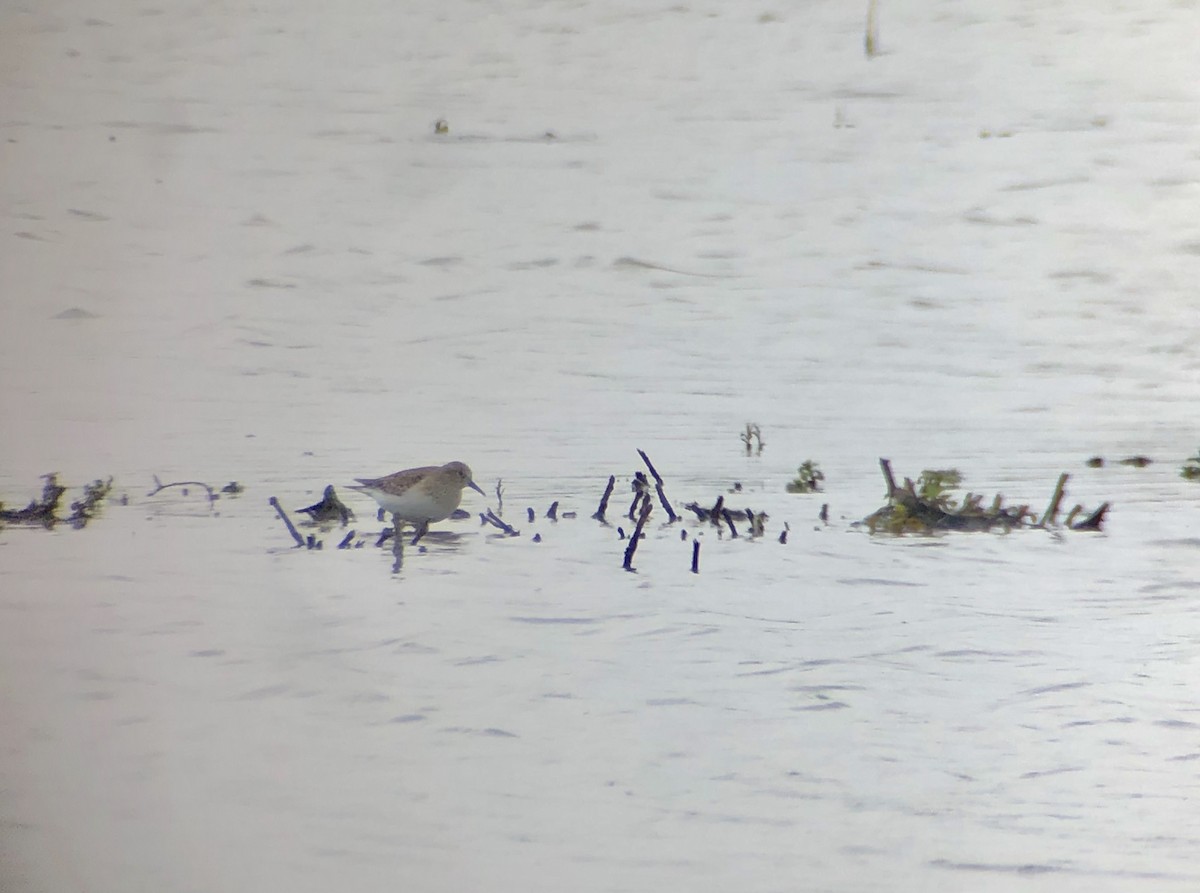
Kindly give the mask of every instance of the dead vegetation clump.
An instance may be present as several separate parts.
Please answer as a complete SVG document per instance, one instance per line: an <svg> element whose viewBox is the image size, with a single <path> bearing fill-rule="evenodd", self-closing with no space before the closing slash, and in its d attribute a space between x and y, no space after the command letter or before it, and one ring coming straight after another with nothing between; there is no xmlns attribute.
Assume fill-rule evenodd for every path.
<svg viewBox="0 0 1200 893"><path fill-rule="evenodd" d="M33 499L24 509L6 510L0 502L0 524L11 524L43 527L51 530L57 523L67 523L76 529L81 529L97 514L102 503L108 497L112 487L112 477L105 480L96 480L84 487L83 497L70 504L71 513L65 517L59 516L59 505L67 488L58 483L57 474L51 473L43 476L44 483L41 498Z"/></svg>
<svg viewBox="0 0 1200 893"><path fill-rule="evenodd" d="M888 503L863 520L870 532L900 535L908 533L927 534L943 531L1007 531L1017 528L1055 528L1068 477L1065 473L1060 476L1048 508L1040 519L1027 505L1005 506L1001 494L996 494L986 506L984 496L968 492L959 500L952 499L950 491L961 483L962 475L955 469L925 470L915 483L906 477L903 485L897 485L888 459L881 459L880 463L888 488ZM1070 511L1061 526L1075 531L1100 530L1110 504L1104 503L1090 514L1079 504Z"/></svg>

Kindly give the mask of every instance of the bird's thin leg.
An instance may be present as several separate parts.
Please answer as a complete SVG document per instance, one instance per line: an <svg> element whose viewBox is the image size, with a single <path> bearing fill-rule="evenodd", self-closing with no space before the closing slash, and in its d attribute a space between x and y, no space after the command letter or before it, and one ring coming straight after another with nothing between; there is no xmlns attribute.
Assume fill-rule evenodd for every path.
<svg viewBox="0 0 1200 893"><path fill-rule="evenodd" d="M415 534L409 545L414 545L427 533L429 526L429 521L424 521L417 525Z"/></svg>

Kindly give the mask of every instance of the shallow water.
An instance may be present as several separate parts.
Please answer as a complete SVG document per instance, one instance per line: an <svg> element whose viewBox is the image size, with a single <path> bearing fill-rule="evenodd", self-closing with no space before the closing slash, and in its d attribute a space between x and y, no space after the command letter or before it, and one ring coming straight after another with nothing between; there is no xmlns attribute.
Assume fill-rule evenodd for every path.
<svg viewBox="0 0 1200 893"><path fill-rule="evenodd" d="M863 59L860 11L824 1L793 10L684 6L447 3L419 11L365 1L335 12L273 4L116 9L88 18L67 3L5 12L0 46L3 301L0 306L0 494L20 503L51 469L73 484L111 473L128 499L82 532L0 531L0 886L17 891L282 889L769 890L1192 889L1200 878L1190 805L1198 788L1199 490L1177 474L1197 446L1200 66L1187 39L1195 9L1167 2L1102 12L1087 4L883 4L879 57ZM490 493L503 478L505 515L523 535L504 539L470 521L445 524L394 573L387 550L296 551L265 500L305 506L329 483L458 457ZM1060 471L1072 472L1066 505L1114 503L1105 533L874 539L850 525L882 503L881 455L902 474L956 465L970 489L1042 508ZM627 575L616 529L640 446L656 461L677 510L743 483L742 504L771 514L763 541L701 529L700 574L688 572L692 546L656 515ZM196 494L147 496L153 477L245 483L211 515ZM828 475L824 496L788 496L783 486L809 457ZM609 474L621 480L606 528L589 519ZM1149 468L1083 467L1091 455L1154 457ZM763 426L764 454L746 458L737 437L748 421ZM345 493L370 532L373 506ZM553 499L577 519L542 518Z"/></svg>

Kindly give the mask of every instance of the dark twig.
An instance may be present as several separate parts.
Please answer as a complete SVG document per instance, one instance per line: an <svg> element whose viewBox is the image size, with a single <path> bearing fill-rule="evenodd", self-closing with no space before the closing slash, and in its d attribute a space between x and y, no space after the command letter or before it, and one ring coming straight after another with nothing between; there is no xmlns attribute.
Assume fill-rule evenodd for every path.
<svg viewBox="0 0 1200 893"><path fill-rule="evenodd" d="M520 532L505 522L489 509L485 514L481 514L481 520L498 528L506 534L510 536L519 536Z"/></svg>
<svg viewBox="0 0 1200 893"><path fill-rule="evenodd" d="M738 534L733 522L733 521L730 511L726 509L722 511L722 516L729 528L732 538L737 538Z"/></svg>
<svg viewBox="0 0 1200 893"><path fill-rule="evenodd" d="M43 475L44 483L41 501L32 500L26 508L19 510L0 510L0 522L24 524L40 524L49 530L59 520L56 514L59 502L66 489L58 483L56 473Z"/></svg>
<svg viewBox="0 0 1200 893"><path fill-rule="evenodd" d="M714 526L719 526L724 508L724 495L719 495L713 507L709 511L709 519Z"/></svg>
<svg viewBox="0 0 1200 893"><path fill-rule="evenodd" d="M1071 526L1070 529L1077 531L1096 531L1100 530L1104 519L1110 506L1106 501L1086 519Z"/></svg>
<svg viewBox="0 0 1200 893"><path fill-rule="evenodd" d="M527 519L528 523L533 523L535 520L535 510L531 507L527 507Z"/></svg>
<svg viewBox="0 0 1200 893"><path fill-rule="evenodd" d="M655 481L660 485L663 483L663 479L656 469L647 455L643 450L637 449L638 453L643 460Z"/></svg>
<svg viewBox="0 0 1200 893"><path fill-rule="evenodd" d="M497 504L496 515L502 515L503 511L502 488L502 479L497 479L496 488Z"/></svg>
<svg viewBox="0 0 1200 893"><path fill-rule="evenodd" d="M279 516L283 521L286 527L298 546L305 546L305 540L299 533L281 506L276 497L272 496L269 499L269 504L273 506ZM174 484L165 486L176 486ZM163 487L158 488L163 490Z"/></svg>
<svg viewBox="0 0 1200 893"><path fill-rule="evenodd" d="M643 529L651 512L652 504L648 497L644 501L637 523L625 552L623 567L626 571L635 571L631 563L639 541L643 535Z"/></svg>
<svg viewBox="0 0 1200 893"><path fill-rule="evenodd" d="M98 504L111 492L112 482L111 477L106 481L97 480L85 486L83 498L71 504L72 513L66 520L75 529L82 529L95 516Z"/></svg>
<svg viewBox="0 0 1200 893"><path fill-rule="evenodd" d="M631 520L636 520L639 502L643 498L648 499L649 482L644 473L639 471L635 473L631 486L634 493L634 498L627 513L627 517Z"/></svg>
<svg viewBox="0 0 1200 893"><path fill-rule="evenodd" d="M1069 478L1068 473L1062 473L1059 478L1054 491L1050 504L1045 513L1038 526L1044 527L1054 524L1059 510L1060 504L1064 496L1064 491L1065 485Z"/></svg>
<svg viewBox="0 0 1200 893"><path fill-rule="evenodd" d="M890 499L898 490L893 473L891 468L890 461L884 458L880 458L880 465L884 475L887 487L887 497Z"/></svg>
<svg viewBox="0 0 1200 893"><path fill-rule="evenodd" d="M637 451L647 466L651 474L655 481L655 487L660 502L668 516L668 523L674 523L678 518L671 505L665 496L663 485L663 479L656 469L647 455L643 450L639 449Z"/></svg>
<svg viewBox="0 0 1200 893"><path fill-rule="evenodd" d="M789 524L785 521L784 528L779 535L778 542L781 544L786 544L790 528Z"/></svg>
<svg viewBox="0 0 1200 893"><path fill-rule="evenodd" d="M545 517L553 521L557 521L558 517L557 515L559 503L558 501L554 501L549 508Z"/></svg>
<svg viewBox="0 0 1200 893"><path fill-rule="evenodd" d="M174 482L163 484L155 474L154 476L155 488L148 493L147 496L153 496L165 489L176 487L188 487L192 486L204 488L207 493L207 497L210 502L215 502L219 497L212 487L206 483L197 481L188 481Z"/></svg>
<svg viewBox="0 0 1200 893"><path fill-rule="evenodd" d="M349 548L351 543L356 535L356 531L352 529L345 536L342 541L340 541L337 547L340 550Z"/></svg>
<svg viewBox="0 0 1200 893"><path fill-rule="evenodd" d="M610 475L607 485L600 502L598 509L592 516L592 518L601 522L605 522L605 515L609 499L615 487L615 476Z"/></svg>
<svg viewBox="0 0 1200 893"><path fill-rule="evenodd" d="M700 543L699 539L695 539L693 542L691 567L690 569L693 574L698 574L699 570L699 563Z"/></svg>

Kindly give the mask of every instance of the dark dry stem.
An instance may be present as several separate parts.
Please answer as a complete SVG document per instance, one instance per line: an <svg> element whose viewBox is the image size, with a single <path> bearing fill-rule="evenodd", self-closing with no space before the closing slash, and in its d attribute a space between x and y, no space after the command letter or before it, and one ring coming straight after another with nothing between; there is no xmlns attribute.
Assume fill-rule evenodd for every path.
<svg viewBox="0 0 1200 893"><path fill-rule="evenodd" d="M656 469L647 455L643 450L637 449L638 453L643 460L655 481L660 485L663 483L663 479Z"/></svg>
<svg viewBox="0 0 1200 893"><path fill-rule="evenodd" d="M281 506L276 497L272 496L269 499L269 503L276 511L295 541L297 546L305 546L305 540L299 533ZM175 485L166 485L170 487Z"/></svg>
<svg viewBox="0 0 1200 893"><path fill-rule="evenodd" d="M713 507L709 511L709 519L715 526L719 526L722 515L724 504L724 495L719 495Z"/></svg>
<svg viewBox="0 0 1200 893"><path fill-rule="evenodd" d="M489 509L486 513L481 515L482 521L498 528L506 534L510 536L520 536L520 532L502 520L494 513Z"/></svg>
<svg viewBox="0 0 1200 893"><path fill-rule="evenodd" d="M1045 527L1055 523L1061 502L1064 496L1064 491L1065 485L1070 476L1066 473L1062 473L1059 478L1050 503L1045 514L1038 526Z"/></svg>
<svg viewBox="0 0 1200 893"><path fill-rule="evenodd" d="M22 524L40 524L49 530L58 520L56 514L59 502L66 488L58 484L56 474L51 473L43 476L45 480L41 501L32 500L26 508L19 510L0 510L0 521Z"/></svg>
<svg viewBox="0 0 1200 893"><path fill-rule="evenodd" d="M678 518L671 505L665 496L663 479L656 469L647 455L643 450L639 449L637 451L647 466L651 474L655 481L656 491L660 502L668 516L668 523L674 523Z"/></svg>
<svg viewBox="0 0 1200 893"><path fill-rule="evenodd" d="M887 488L887 498L891 499L898 490L889 460L885 458L880 458L880 465L884 475Z"/></svg>
<svg viewBox="0 0 1200 893"><path fill-rule="evenodd" d="M549 508L545 517L553 521L558 521L557 513L559 504L558 501L554 501Z"/></svg>
<svg viewBox="0 0 1200 893"><path fill-rule="evenodd" d="M1097 531L1101 530L1102 524L1110 505L1108 502L1104 502L1086 519L1076 524L1070 526L1070 529L1077 531Z"/></svg>
<svg viewBox="0 0 1200 893"><path fill-rule="evenodd" d="M738 534L733 522L732 516L729 510L722 510L721 516L725 521L729 528L732 538L737 538Z"/></svg>
<svg viewBox="0 0 1200 893"><path fill-rule="evenodd" d="M693 574L698 574L699 570L700 541L697 539L693 541L691 568L690 569Z"/></svg>
<svg viewBox="0 0 1200 893"><path fill-rule="evenodd" d="M209 502L215 502L219 497L212 487L206 483L198 481L186 481L174 482L163 484L155 474L154 476L155 488L148 493L147 496L153 496L166 489L176 487L187 487L192 486L205 488Z"/></svg>
<svg viewBox="0 0 1200 893"><path fill-rule="evenodd" d="M94 516L98 508L99 503L110 493L112 485L112 477L105 481L97 480L85 486L83 498L71 504L72 513L66 520L76 529L82 529Z"/></svg>
<svg viewBox="0 0 1200 893"><path fill-rule="evenodd" d="M634 571L632 564L633 557L638 543L642 537L644 527L651 512L652 504L647 496L644 502L640 515L625 552L623 567L626 571Z"/></svg>
<svg viewBox="0 0 1200 893"><path fill-rule="evenodd" d="M497 479L496 488L497 505L496 512L497 515L502 515L503 511L502 488L502 479Z"/></svg>
<svg viewBox="0 0 1200 893"><path fill-rule="evenodd" d="M597 510L592 516L593 519L604 522L608 503L615 486L615 475L610 475L606 488L603 494Z"/></svg>
<svg viewBox="0 0 1200 893"><path fill-rule="evenodd" d="M648 499L649 482L644 473L640 472L636 472L631 486L635 495L627 514L628 520L636 520L639 501L643 498Z"/></svg>

